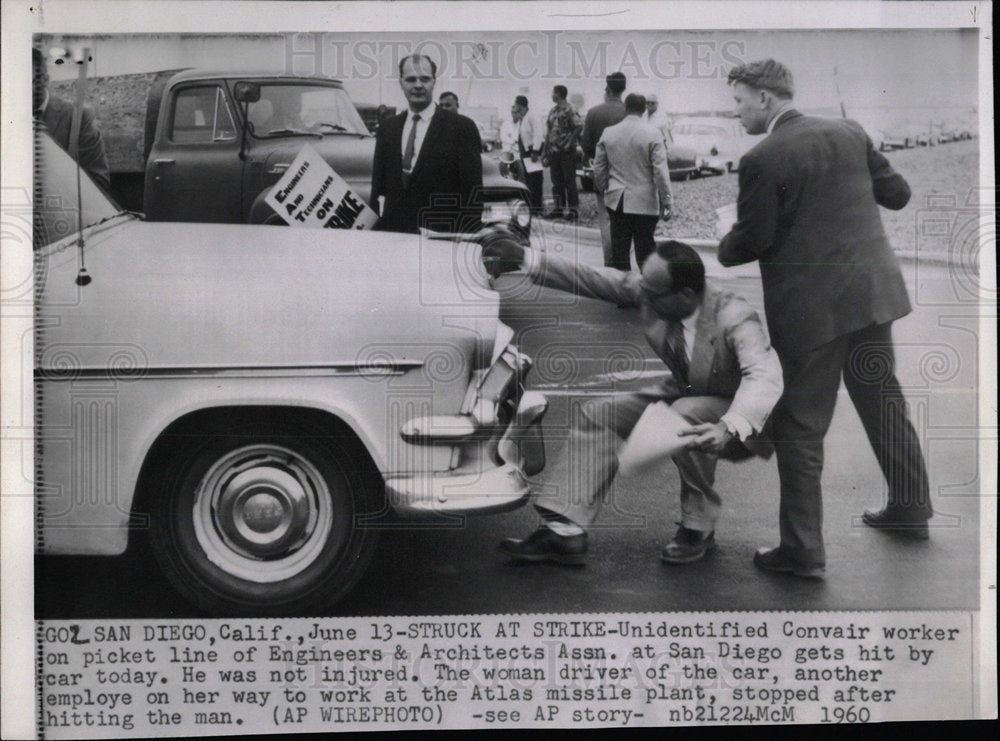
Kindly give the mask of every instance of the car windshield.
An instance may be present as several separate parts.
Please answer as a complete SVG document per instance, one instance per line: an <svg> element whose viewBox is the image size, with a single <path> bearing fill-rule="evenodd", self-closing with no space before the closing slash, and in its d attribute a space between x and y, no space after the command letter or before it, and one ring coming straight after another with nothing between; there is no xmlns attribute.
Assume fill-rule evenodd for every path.
<svg viewBox="0 0 1000 741"><path fill-rule="evenodd" d="M284 135L342 133L367 135L369 131L346 92L343 88L321 85L297 84L262 84L260 100L249 105L247 114L253 135L259 138Z"/></svg>
<svg viewBox="0 0 1000 741"><path fill-rule="evenodd" d="M46 132L38 132L35 137L36 157L35 226L35 246L42 246L58 241L78 231L77 164ZM91 226L113 217L123 211L91 180L85 169L80 169L79 203L81 207L83 227Z"/></svg>

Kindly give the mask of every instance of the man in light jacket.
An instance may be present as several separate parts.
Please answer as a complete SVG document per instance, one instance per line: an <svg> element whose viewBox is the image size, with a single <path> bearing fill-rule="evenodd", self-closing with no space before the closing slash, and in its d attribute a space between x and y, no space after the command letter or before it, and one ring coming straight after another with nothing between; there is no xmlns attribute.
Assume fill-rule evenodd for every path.
<svg viewBox="0 0 1000 741"><path fill-rule="evenodd" d="M610 219L612 248L609 266L625 271L630 270L630 249L634 240L637 264L639 268L655 248L654 235L657 219L669 220L671 213L671 194L666 152L660 131L640 119L646 108L644 96L631 94L625 98L626 117L619 123L605 129L597 145L594 166L595 188L602 193Z"/></svg>

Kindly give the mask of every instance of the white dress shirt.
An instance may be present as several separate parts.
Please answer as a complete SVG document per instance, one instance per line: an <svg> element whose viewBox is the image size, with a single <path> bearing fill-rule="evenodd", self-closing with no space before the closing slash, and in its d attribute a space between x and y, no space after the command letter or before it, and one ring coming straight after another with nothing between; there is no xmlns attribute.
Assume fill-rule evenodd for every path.
<svg viewBox="0 0 1000 741"><path fill-rule="evenodd" d="M417 123L417 127L414 145L414 154L411 166L411 170L415 168L418 160L424 138L428 128L430 120L436 111L437 104L433 103L419 113L420 119ZM406 120L402 131L401 146L401 153L405 153L407 140L414 125L413 117L415 114L412 110L408 110Z"/></svg>
<svg viewBox="0 0 1000 741"><path fill-rule="evenodd" d="M790 102L783 106L779 111L770 121L767 126L766 133L770 134L773 130L778 120L784 115L792 109L792 105Z"/></svg>

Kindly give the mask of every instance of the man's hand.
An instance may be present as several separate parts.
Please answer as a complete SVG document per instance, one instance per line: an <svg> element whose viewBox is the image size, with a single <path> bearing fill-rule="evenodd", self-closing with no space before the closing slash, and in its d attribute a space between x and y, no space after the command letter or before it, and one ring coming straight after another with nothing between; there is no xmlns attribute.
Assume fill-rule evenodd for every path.
<svg viewBox="0 0 1000 741"><path fill-rule="evenodd" d="M699 424L678 432L679 436L690 436L694 438L688 442L687 449L697 449L703 452L718 455L733 437L724 423L720 422Z"/></svg>
<svg viewBox="0 0 1000 741"><path fill-rule="evenodd" d="M524 256L524 248L510 232L501 227L489 227L480 232L477 239L482 246L482 257L485 268L490 275L495 278L501 274L518 270L521 266Z"/></svg>
<svg viewBox="0 0 1000 741"><path fill-rule="evenodd" d="M536 151L532 151L530 155L530 158L533 163L537 163L539 160L539 155Z"/></svg>
<svg viewBox="0 0 1000 741"><path fill-rule="evenodd" d="M671 205L668 204L664 206L662 210L661 219L663 222L667 222L671 220L673 213Z"/></svg>

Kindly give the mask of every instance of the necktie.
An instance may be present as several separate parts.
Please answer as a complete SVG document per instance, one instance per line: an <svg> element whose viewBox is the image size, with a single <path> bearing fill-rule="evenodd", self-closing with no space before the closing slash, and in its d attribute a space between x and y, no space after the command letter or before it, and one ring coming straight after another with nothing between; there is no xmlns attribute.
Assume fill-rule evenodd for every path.
<svg viewBox="0 0 1000 741"><path fill-rule="evenodd" d="M688 385L689 366L688 364L683 324L679 321L671 321L668 323L667 340L669 350L674 362L674 368L680 377L678 379L684 386Z"/></svg>
<svg viewBox="0 0 1000 741"><path fill-rule="evenodd" d="M412 170L413 161L417 128L420 118L420 114L414 114L412 120L412 124L404 151L403 160L403 170L407 173Z"/></svg>

